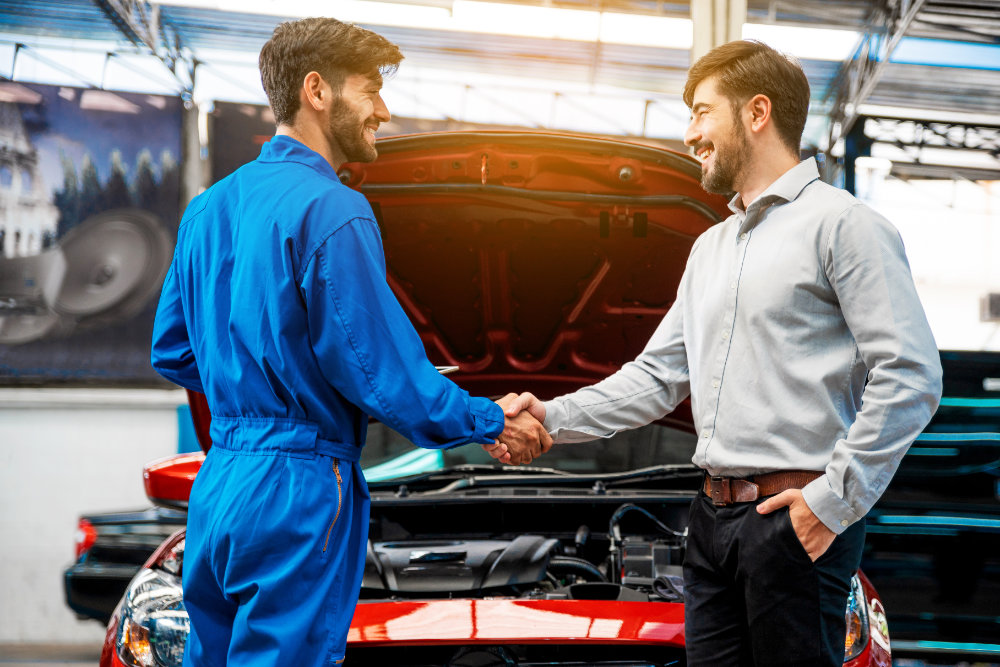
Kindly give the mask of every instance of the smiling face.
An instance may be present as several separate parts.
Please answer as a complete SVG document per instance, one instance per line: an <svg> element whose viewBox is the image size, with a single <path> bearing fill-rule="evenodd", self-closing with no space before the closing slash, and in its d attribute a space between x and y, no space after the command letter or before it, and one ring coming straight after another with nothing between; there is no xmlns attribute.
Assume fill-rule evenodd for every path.
<svg viewBox="0 0 1000 667"><path fill-rule="evenodd" d="M340 158L339 162L370 162L376 159L375 134L380 124L389 121L391 117L380 94L382 79L380 75L351 74L346 77L339 97L334 100L328 112L327 126L325 130L327 140L334 155Z"/></svg>
<svg viewBox="0 0 1000 667"><path fill-rule="evenodd" d="M685 144L692 147L694 154L702 162L702 187L709 192L719 194L729 194L739 190L751 157L747 134L740 119L734 113L729 99L717 91L715 77L703 80L696 88L691 105L692 115L690 123L685 134Z"/></svg>

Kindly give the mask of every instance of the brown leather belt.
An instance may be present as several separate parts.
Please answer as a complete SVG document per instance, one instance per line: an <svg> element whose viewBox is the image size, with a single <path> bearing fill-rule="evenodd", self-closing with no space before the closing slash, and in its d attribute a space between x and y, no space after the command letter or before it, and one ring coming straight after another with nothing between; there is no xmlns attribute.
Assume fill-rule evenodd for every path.
<svg viewBox="0 0 1000 667"><path fill-rule="evenodd" d="M755 501L760 498L776 494L789 489L800 489L825 473L812 471L792 470L794 471L780 471L756 475L746 478L742 478L706 475L703 487L704 492L716 506L724 506L736 503Z"/></svg>

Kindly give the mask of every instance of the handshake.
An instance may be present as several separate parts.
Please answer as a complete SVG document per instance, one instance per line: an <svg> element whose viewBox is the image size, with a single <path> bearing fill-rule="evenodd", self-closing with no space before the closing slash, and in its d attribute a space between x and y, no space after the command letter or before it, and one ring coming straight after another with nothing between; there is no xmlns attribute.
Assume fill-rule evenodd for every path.
<svg viewBox="0 0 1000 667"><path fill-rule="evenodd" d="M514 465L527 464L549 450L554 442L541 423L545 420L545 408L542 402L533 395L527 392L519 395L510 393L495 402L505 411L505 426L503 431L494 443L483 445L483 449L500 462Z"/></svg>

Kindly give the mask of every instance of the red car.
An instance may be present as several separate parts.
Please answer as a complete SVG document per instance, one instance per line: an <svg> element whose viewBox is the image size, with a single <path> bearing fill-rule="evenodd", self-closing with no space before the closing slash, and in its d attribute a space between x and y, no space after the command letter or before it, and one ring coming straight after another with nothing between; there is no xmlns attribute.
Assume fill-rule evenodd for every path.
<svg viewBox="0 0 1000 667"><path fill-rule="evenodd" d="M381 424L372 424L363 462L373 498L368 553L360 600L350 630L347 656L350 664L409 665L684 665L684 635L681 568L688 506L702 477L690 462L695 442L688 406L655 424L594 443L556 446L532 467L501 466L474 445L445 451L417 449ZM672 302L693 240L726 213L724 200L701 191L699 166L692 158L661 148L593 138L539 133L444 133L381 140L376 163L342 167L341 180L369 197L383 233L390 283L421 334L433 362L458 367L453 379L474 394L495 396L526 389L546 398L601 380L639 352ZM188 628L181 590L184 531L165 541L131 582L109 625L100 665L180 666ZM891 665L884 609L870 582L859 572L846 608L845 665ZM183 508L204 454L186 454L155 462L144 470L147 494L157 504ZM207 449L210 416L202 396L192 394L192 410L203 447Z"/></svg>

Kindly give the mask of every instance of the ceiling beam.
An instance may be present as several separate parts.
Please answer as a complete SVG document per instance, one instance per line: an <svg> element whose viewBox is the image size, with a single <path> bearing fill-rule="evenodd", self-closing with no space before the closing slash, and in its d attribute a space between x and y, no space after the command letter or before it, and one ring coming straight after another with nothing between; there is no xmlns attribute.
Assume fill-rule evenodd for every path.
<svg viewBox="0 0 1000 667"><path fill-rule="evenodd" d="M169 23L161 21L159 7L142 0L93 0L124 37L137 47L146 49L167 67L181 86L183 96L188 100L193 92L197 62L188 48L184 46L179 34Z"/></svg>
<svg viewBox="0 0 1000 667"><path fill-rule="evenodd" d="M690 63L694 63L711 50L727 42L742 39L742 26L747 17L747 0L691 0L690 12L693 28L693 37Z"/></svg>
<svg viewBox="0 0 1000 667"><path fill-rule="evenodd" d="M834 95L829 128L827 152L831 152L839 141L848 134L858 117L858 108L871 94L885 70L892 54L926 0L879 0L869 17L865 30L851 59L842 65L826 94L824 102Z"/></svg>

